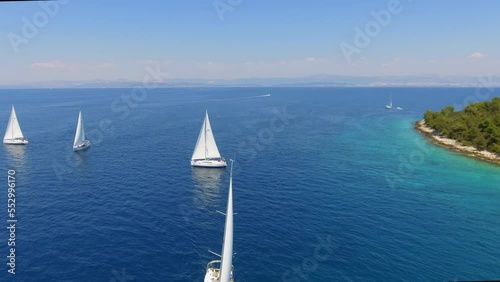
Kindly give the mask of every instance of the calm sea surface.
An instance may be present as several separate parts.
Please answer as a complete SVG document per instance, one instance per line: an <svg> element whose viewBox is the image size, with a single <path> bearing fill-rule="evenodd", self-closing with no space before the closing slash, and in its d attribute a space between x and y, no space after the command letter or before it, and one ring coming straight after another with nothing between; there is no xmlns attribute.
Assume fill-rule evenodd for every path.
<svg viewBox="0 0 500 282"><path fill-rule="evenodd" d="M206 263L217 258L207 251L221 252L224 218L215 210L225 210L229 170L191 168L189 161L207 109L219 149L226 159L235 158L234 191L235 222L234 239L236 281L437 281L500 279L500 167L482 162L433 146L413 130L413 123L428 109L438 110L449 105L461 105L476 93L474 88L178 88L149 90L146 94L126 89L0 90L0 128L6 128L11 104L15 105L21 128L30 142L25 148L0 145L0 208L0 281L203 281ZM7 169L16 170L16 276L8 274ZM79 109L82 109L86 133L94 146L88 151L75 154L71 150ZM388 111L383 108L391 95L395 106L404 107L403 111ZM500 88L492 94L499 96Z"/></svg>

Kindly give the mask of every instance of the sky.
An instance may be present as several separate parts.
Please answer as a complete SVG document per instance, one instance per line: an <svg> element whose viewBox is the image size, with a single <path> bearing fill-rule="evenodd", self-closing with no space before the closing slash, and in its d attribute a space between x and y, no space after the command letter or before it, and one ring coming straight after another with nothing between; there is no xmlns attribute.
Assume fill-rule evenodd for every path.
<svg viewBox="0 0 500 282"><path fill-rule="evenodd" d="M0 2L0 84L5 84L59 80L141 80L147 73L147 68L159 69L170 78L192 78L215 79L297 77L322 74L360 76L384 75L446 75L461 76L500 75L500 2L493 0L464 1L402 0L286 0L134 0L64 0L55 2Z"/></svg>

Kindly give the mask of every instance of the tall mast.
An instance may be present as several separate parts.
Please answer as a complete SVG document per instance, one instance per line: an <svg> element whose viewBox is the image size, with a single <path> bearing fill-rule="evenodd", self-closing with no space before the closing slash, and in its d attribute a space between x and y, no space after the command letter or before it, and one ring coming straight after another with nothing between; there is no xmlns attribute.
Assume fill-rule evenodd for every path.
<svg viewBox="0 0 500 282"><path fill-rule="evenodd" d="M233 206L232 183L232 174L233 160L231 160L230 180L229 184L228 203L227 202L226 217L224 235L224 240L222 254L221 259L220 282L229 282L231 278L232 267L233 245Z"/></svg>
<svg viewBox="0 0 500 282"><path fill-rule="evenodd" d="M208 152L207 143L207 128L208 116L208 112L206 109L206 115L204 125L204 133L205 131L204 137L205 141L204 139L205 147L205 159L207 159L207 150Z"/></svg>

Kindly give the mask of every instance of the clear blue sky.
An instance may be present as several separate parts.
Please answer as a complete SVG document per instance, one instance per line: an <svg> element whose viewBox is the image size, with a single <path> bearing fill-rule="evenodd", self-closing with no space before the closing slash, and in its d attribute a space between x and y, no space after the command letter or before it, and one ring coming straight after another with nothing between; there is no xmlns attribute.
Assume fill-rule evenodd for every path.
<svg viewBox="0 0 500 282"><path fill-rule="evenodd" d="M354 41L356 27L363 28L374 19L370 11L387 10L388 3L395 0L366 0L362 1L340 0L302 0L243 0L220 18L211 0L138 0L132 1L72 0L65 4L59 4L59 12L49 17L47 24L38 28L38 32L30 39L23 35L23 17L33 24L33 16L45 13L37 2L11 3L0 3L0 84L20 82L64 79L73 80L99 79L142 79L147 65L158 66L173 78L293 77L318 74L371 75L410 75L427 74L450 75L500 75L500 1L464 1L400 0L401 13L391 15L391 21L371 38L369 44L360 48ZM352 55L348 62L340 47L342 42L357 48L358 52ZM27 39L14 48L12 42L13 34ZM222 4L238 0L220 0Z"/></svg>

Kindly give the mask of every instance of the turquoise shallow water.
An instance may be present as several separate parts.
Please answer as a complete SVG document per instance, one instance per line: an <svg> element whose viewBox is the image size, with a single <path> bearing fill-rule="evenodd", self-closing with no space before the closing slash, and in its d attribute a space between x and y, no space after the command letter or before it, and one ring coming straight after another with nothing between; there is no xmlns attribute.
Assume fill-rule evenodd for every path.
<svg viewBox="0 0 500 282"><path fill-rule="evenodd" d="M234 185L235 228L234 261L236 281L434 281L500 279L500 167L472 159L434 146L413 130L413 122L421 118L424 111L461 103L475 92L470 88L177 88L150 90L146 96L130 100L120 98L132 94L129 89L6 90L0 90L0 121L7 123L11 103L15 105L21 126L31 143L15 150L5 145L0 150L0 172L6 177L7 169L15 169L18 177L17 275L9 276L5 263L0 278L18 281L202 281L206 262L216 258L206 250L221 251L224 218L215 211L225 209L229 173L225 170L192 169L188 164L206 110L208 110L219 149L226 158L236 157ZM78 155L70 151L79 108L83 110L86 131L94 144L90 151ZM6 240L10 234L3 227L0 233L0 258L8 255ZM387 111L383 108L389 97L405 111ZM6 189L0 195L3 208L0 216L6 225ZM271 97L257 97L269 93Z"/></svg>

